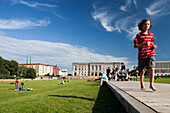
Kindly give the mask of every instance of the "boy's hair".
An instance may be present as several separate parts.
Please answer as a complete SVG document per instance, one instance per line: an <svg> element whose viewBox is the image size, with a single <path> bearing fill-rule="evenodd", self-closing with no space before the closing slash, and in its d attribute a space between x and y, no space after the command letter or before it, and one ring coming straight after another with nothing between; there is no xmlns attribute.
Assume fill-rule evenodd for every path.
<svg viewBox="0 0 170 113"><path fill-rule="evenodd" d="M150 21L150 26L149 30L152 26L152 24L151 20L147 19L144 19L138 23L138 29L142 31L143 31L142 26L142 25L148 21Z"/></svg>
<svg viewBox="0 0 170 113"><path fill-rule="evenodd" d="M22 85L24 85L23 81L21 84Z"/></svg>

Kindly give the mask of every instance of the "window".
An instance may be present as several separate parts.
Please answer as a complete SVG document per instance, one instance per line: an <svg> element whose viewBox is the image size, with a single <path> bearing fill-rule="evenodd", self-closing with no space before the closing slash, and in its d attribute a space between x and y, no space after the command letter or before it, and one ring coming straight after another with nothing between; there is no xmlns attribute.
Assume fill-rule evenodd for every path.
<svg viewBox="0 0 170 113"><path fill-rule="evenodd" d="M77 70L77 66L75 66L75 70Z"/></svg>
<svg viewBox="0 0 170 113"><path fill-rule="evenodd" d="M94 66L92 66L92 70L94 70Z"/></svg>
<svg viewBox="0 0 170 113"><path fill-rule="evenodd" d="M97 64L95 67L96 67L96 70L98 70Z"/></svg>
<svg viewBox="0 0 170 113"><path fill-rule="evenodd" d="M101 70L101 65L99 65L99 70Z"/></svg>
<svg viewBox="0 0 170 113"><path fill-rule="evenodd" d="M155 68L158 68L158 63L155 63Z"/></svg>
<svg viewBox="0 0 170 113"><path fill-rule="evenodd" d="M162 73L166 73L166 70L161 70Z"/></svg>
<svg viewBox="0 0 170 113"><path fill-rule="evenodd" d="M167 63L161 63L161 68L167 68Z"/></svg>
<svg viewBox="0 0 170 113"><path fill-rule="evenodd" d="M155 73L159 73L159 70L155 70Z"/></svg>

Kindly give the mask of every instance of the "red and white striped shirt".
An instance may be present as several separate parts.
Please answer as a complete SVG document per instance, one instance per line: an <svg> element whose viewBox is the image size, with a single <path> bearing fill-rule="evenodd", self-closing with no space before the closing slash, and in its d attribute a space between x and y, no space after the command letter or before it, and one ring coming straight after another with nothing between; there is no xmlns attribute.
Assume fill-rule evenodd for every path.
<svg viewBox="0 0 170 113"><path fill-rule="evenodd" d="M148 34L143 34L143 32L139 33L138 33L135 38L134 43L140 44L144 44L149 41L150 45L149 46L145 46L140 48L138 48L138 59L145 59L149 57L150 56L156 56L156 54L152 45L150 44L154 41L155 41L154 37L152 33L148 32Z"/></svg>

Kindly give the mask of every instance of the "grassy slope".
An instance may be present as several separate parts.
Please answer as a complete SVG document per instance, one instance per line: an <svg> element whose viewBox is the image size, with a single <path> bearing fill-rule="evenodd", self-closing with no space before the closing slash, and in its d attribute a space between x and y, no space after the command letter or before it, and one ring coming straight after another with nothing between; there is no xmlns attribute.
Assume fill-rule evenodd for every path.
<svg viewBox="0 0 170 113"><path fill-rule="evenodd" d="M9 112L12 113L16 112L20 113L27 112L37 112L42 113L46 112L51 113L55 112L62 113L66 113L70 112L77 113L89 113L94 112L98 113L107 112L107 113L112 112L120 112L120 110L111 93L105 85L101 87L99 87L99 81L97 82L87 82L87 80L71 80L71 82L64 85L56 85L61 81L57 80L51 80L53 81L46 80L36 81L32 80L34 81L23 81L27 90L28 87L34 89L34 91L29 91L17 92L12 89L14 89L14 85L9 85L10 81L6 81L0 82L0 112L5 113ZM21 81L19 81L20 85Z"/></svg>

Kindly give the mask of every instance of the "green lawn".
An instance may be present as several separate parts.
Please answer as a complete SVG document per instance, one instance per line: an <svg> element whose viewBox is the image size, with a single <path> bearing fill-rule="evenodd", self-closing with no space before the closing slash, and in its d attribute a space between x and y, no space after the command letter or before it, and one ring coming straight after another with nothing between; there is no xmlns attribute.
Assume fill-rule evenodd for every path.
<svg viewBox="0 0 170 113"><path fill-rule="evenodd" d="M87 80L71 80L70 84L67 81L65 85L58 85L58 83L62 81L60 80L51 80L53 81L45 80L31 80L33 81L19 81L19 83L24 82L26 89L28 88L32 88L35 90L33 91L14 91L14 85L9 85L10 81L0 81L0 113L54 113L106 113L117 113L121 112L119 103L117 101L105 84L101 88L99 85L99 81L91 82L87 82Z"/></svg>
<svg viewBox="0 0 170 113"><path fill-rule="evenodd" d="M161 83L170 84L170 78L157 78L153 81L156 83ZM144 78L144 80L145 82L149 82L149 78ZM139 78L139 80L140 80L140 79Z"/></svg>

